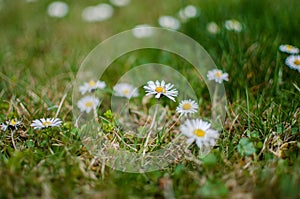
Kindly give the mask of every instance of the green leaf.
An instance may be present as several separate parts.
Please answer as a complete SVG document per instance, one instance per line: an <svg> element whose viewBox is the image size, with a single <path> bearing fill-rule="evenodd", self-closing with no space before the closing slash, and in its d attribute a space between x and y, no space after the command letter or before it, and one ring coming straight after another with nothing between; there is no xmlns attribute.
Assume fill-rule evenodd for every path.
<svg viewBox="0 0 300 199"><path fill-rule="evenodd" d="M256 152L255 148L252 142L247 138L242 138L239 142L238 146L237 147L238 152L243 156L251 155Z"/></svg>
<svg viewBox="0 0 300 199"><path fill-rule="evenodd" d="M112 111L111 110L107 110L104 114L104 116L108 119L112 119L113 117Z"/></svg>
<svg viewBox="0 0 300 199"><path fill-rule="evenodd" d="M207 167L213 166L217 164L217 157L212 153L209 154L203 158L203 165L205 166L209 166Z"/></svg>

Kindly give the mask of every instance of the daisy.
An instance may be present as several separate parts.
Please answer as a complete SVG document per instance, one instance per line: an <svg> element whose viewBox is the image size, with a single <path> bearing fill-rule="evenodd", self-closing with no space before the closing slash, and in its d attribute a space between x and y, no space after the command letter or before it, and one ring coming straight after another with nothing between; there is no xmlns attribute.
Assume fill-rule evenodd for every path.
<svg viewBox="0 0 300 199"><path fill-rule="evenodd" d="M90 113L91 111L92 110L98 106L99 106L100 102L98 98L91 96L84 96L84 97L80 99L77 103L77 105L81 112L83 112Z"/></svg>
<svg viewBox="0 0 300 199"><path fill-rule="evenodd" d="M208 71L207 77L209 80L213 80L217 82L218 83L222 83L224 81L228 81L228 73L224 73L220 70L218 69L214 69L210 71Z"/></svg>
<svg viewBox="0 0 300 199"><path fill-rule="evenodd" d="M183 20L187 20L187 19L196 17L198 15L198 11L197 7L196 7L192 5L189 5L183 8L179 11L179 17Z"/></svg>
<svg viewBox="0 0 300 199"><path fill-rule="evenodd" d="M97 80L99 81L90 80L92 81L86 82L81 86L79 88L79 92L80 90L81 94L84 94L88 92L92 92L96 90L97 89L102 89L106 87L106 83L102 81Z"/></svg>
<svg viewBox="0 0 300 199"><path fill-rule="evenodd" d="M184 21L188 20L187 19L196 17L198 14L198 10L195 6L191 5L189 5L179 11L179 17Z"/></svg>
<svg viewBox="0 0 300 199"><path fill-rule="evenodd" d="M138 92L137 88L131 85L132 84L124 83L118 83L120 84L116 84L113 88L115 97L116 96L123 97L125 97L129 99L133 97L137 97L139 95Z"/></svg>
<svg viewBox="0 0 300 199"><path fill-rule="evenodd" d="M1 124L0 125L1 130L6 131L8 129L14 130L19 128L18 127L22 124L22 123L16 119L13 119L9 120L5 122L6 124L3 123Z"/></svg>
<svg viewBox="0 0 300 199"><path fill-rule="evenodd" d="M284 45L280 45L279 48L280 51L283 52L291 54L297 54L299 53L299 49L297 47L290 45L286 44Z"/></svg>
<svg viewBox="0 0 300 199"><path fill-rule="evenodd" d="M197 145L200 149L204 146L208 147L213 146L216 142L217 137L218 139L218 131L215 130L211 128L211 124L207 122L200 119L194 119L192 120L186 120L180 127L180 129L181 133L188 137L187 138L187 144L192 144L195 140Z"/></svg>
<svg viewBox="0 0 300 199"><path fill-rule="evenodd" d="M175 86L174 85L170 83L166 84L165 85L165 81L163 79L160 83L157 79L154 83L154 81L149 81L145 87L144 85L145 92L147 93L146 96L150 95L155 94L155 98L159 98L158 99L163 95L167 97L175 102L175 98L178 94L178 91L175 89L171 89Z"/></svg>
<svg viewBox="0 0 300 199"><path fill-rule="evenodd" d="M121 7L128 5L131 1L132 0L110 0L110 3L116 6Z"/></svg>
<svg viewBox="0 0 300 199"><path fill-rule="evenodd" d="M33 120L32 124L30 126L34 128L35 129L41 130L42 129L52 127L60 127L62 123L62 121L58 118L43 118L39 119Z"/></svg>
<svg viewBox="0 0 300 199"><path fill-rule="evenodd" d="M178 30L180 27L180 22L178 21L179 20L171 16L161 16L158 21L158 22L161 27L168 28L174 30Z"/></svg>
<svg viewBox="0 0 300 199"><path fill-rule="evenodd" d="M65 2L59 1L54 1L56 2L52 2L48 7L47 12L48 10L48 15L52 17L61 18L67 15L68 11L69 11L69 7L68 6Z"/></svg>
<svg viewBox="0 0 300 199"><path fill-rule="evenodd" d="M82 18L84 21L91 22L104 21L112 17L114 10L112 6L108 4L102 3L95 6L89 6L85 8L84 9L82 13Z"/></svg>
<svg viewBox="0 0 300 199"><path fill-rule="evenodd" d="M184 100L180 102L180 103L176 109L176 112L180 114L181 115L186 115L196 113L198 109L198 105L194 100L188 99L189 100Z"/></svg>
<svg viewBox="0 0 300 199"><path fill-rule="evenodd" d="M132 31L133 36L137 38L143 38L150 37L153 33L153 32L150 25L144 24L140 24L142 25L138 25L133 28Z"/></svg>
<svg viewBox="0 0 300 199"><path fill-rule="evenodd" d="M228 30L237 32L241 32L242 28L242 26L240 22L234 19L230 19L232 20L226 20L225 23L225 28Z"/></svg>
<svg viewBox="0 0 300 199"><path fill-rule="evenodd" d="M218 25L214 22L211 22L207 24L207 31L212 34L216 34L220 32L220 29Z"/></svg>
<svg viewBox="0 0 300 199"><path fill-rule="evenodd" d="M285 64L291 68L292 69L298 70L299 73L300 71L300 55L291 55L287 57L285 61Z"/></svg>

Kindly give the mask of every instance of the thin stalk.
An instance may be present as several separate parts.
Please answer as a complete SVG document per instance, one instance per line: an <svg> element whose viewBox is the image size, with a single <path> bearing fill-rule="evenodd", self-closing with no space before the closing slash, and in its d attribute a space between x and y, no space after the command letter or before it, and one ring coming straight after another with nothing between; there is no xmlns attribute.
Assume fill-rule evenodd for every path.
<svg viewBox="0 0 300 199"><path fill-rule="evenodd" d="M14 130L11 130L11 137L13 146L15 150L18 150L15 143L14 138Z"/></svg>
<svg viewBox="0 0 300 199"><path fill-rule="evenodd" d="M158 110L158 104L156 104L155 110L151 124L149 130L149 132L146 139L144 146L143 153L143 157L145 156L146 150L148 148L146 148L148 144L149 140L153 130L152 130L154 126L155 123Z"/></svg>

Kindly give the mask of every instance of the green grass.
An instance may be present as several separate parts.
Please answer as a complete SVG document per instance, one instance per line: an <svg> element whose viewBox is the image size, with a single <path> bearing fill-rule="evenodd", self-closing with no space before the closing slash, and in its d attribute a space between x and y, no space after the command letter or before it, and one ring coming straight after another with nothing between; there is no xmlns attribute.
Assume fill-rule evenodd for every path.
<svg viewBox="0 0 300 199"><path fill-rule="evenodd" d="M13 134L17 149L13 148L10 131L0 132L0 198L173 198L251 198L300 198L300 169L300 89L299 73L285 66L284 61L287 55L278 51L279 44L289 43L300 47L299 35L300 5L298 0L281 1L277 0L226 0L179 1L173 0L133 1L128 7L116 8L114 17L102 23L89 24L81 20L81 10L86 6L96 4L100 1L69 1L70 11L64 19L54 19L47 16L46 9L50 1L38 1L30 4L20 0L3 0L3 7L0 11L0 79L0 122L16 117L23 122L23 126ZM157 18L161 15L176 15L178 10L189 3L199 6L201 10L201 15L183 24L180 30L200 43L209 53L218 67L229 73L230 79L225 85L228 100L227 115L220 138L210 154L203 159L182 159L163 170L142 174L131 174L111 169L102 162L94 158L81 142L78 131L73 124L71 86L81 62L98 43L115 34L145 22L157 27ZM104 75L103 80L113 79L108 84L111 88L124 71L144 63L156 62L172 66L188 77L194 88L198 85L191 66L183 60L171 54L153 50L144 50L121 56ZM65 94L67 95L59 115L64 122L62 129L49 129L37 131L29 127L32 120L41 117L54 117L57 110L53 105L58 105ZM210 110L210 99L205 87L195 88L200 99L200 111L202 117L208 117ZM235 18L244 24L244 30L240 33L234 33L226 30L223 26L224 20ZM209 21L214 21L222 28L218 35L210 35L206 30L206 26ZM113 126L103 123L106 133L113 137ZM100 116L109 108L107 97L104 101ZM123 137L123 142L136 143L136 139ZM123 70L119 70L122 63L126 63ZM174 111L175 105L171 104L169 109ZM160 141L158 145L164 146L164 141Z"/></svg>

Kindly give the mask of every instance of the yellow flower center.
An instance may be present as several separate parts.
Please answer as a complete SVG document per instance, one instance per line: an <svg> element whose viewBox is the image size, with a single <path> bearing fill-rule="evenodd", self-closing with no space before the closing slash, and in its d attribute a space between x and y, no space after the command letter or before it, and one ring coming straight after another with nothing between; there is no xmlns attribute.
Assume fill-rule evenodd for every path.
<svg viewBox="0 0 300 199"><path fill-rule="evenodd" d="M124 89L126 90L123 90L123 94L126 95L128 95L130 91L128 89Z"/></svg>
<svg viewBox="0 0 300 199"><path fill-rule="evenodd" d="M289 45L288 45L285 47L289 50L292 50L293 48L293 46Z"/></svg>
<svg viewBox="0 0 300 199"><path fill-rule="evenodd" d="M47 121L46 121L42 123L43 126L47 126L51 125L51 122Z"/></svg>
<svg viewBox="0 0 300 199"><path fill-rule="evenodd" d="M93 106L93 102L86 102L85 106L88 107L92 107Z"/></svg>
<svg viewBox="0 0 300 199"><path fill-rule="evenodd" d="M155 91L159 93L164 92L162 93L166 93L166 91L163 87L159 86L157 87L156 87Z"/></svg>
<svg viewBox="0 0 300 199"><path fill-rule="evenodd" d="M295 65L300 66L300 60L298 59L297 58L294 62Z"/></svg>
<svg viewBox="0 0 300 199"><path fill-rule="evenodd" d="M17 122L16 121L12 119L10 123L12 126L13 124L13 126L17 124Z"/></svg>
<svg viewBox="0 0 300 199"><path fill-rule="evenodd" d="M91 86L91 87L96 85L96 82L92 80L89 82L89 86Z"/></svg>
<svg viewBox="0 0 300 199"><path fill-rule="evenodd" d="M223 77L222 76L222 72L219 72L219 71L215 73L215 76L219 78Z"/></svg>
<svg viewBox="0 0 300 199"><path fill-rule="evenodd" d="M192 106L191 105L190 103L186 103L182 106L183 110L190 110Z"/></svg>
<svg viewBox="0 0 300 199"><path fill-rule="evenodd" d="M201 129L196 129L192 132L198 137L204 137L206 132Z"/></svg>

